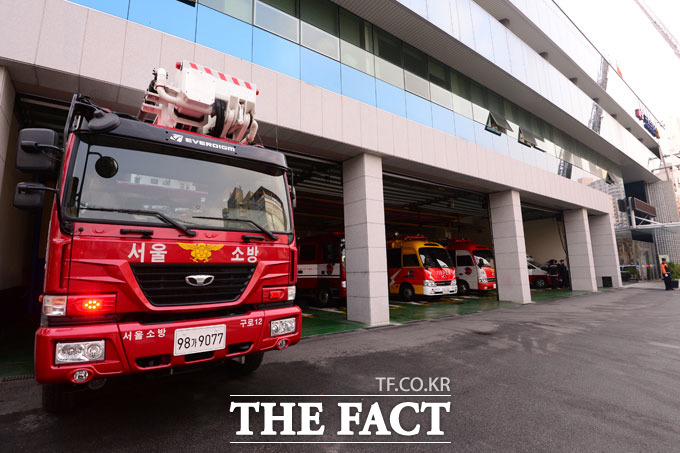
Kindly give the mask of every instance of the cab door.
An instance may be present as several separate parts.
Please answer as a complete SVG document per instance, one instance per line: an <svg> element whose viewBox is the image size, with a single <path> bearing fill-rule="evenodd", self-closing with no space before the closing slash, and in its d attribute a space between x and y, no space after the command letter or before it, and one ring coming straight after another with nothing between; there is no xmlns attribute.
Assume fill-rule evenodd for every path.
<svg viewBox="0 0 680 453"><path fill-rule="evenodd" d="M475 290L478 288L478 268L474 263L472 256L468 250L455 250L456 258L456 264L457 278L460 280L464 280L468 285L470 289Z"/></svg>

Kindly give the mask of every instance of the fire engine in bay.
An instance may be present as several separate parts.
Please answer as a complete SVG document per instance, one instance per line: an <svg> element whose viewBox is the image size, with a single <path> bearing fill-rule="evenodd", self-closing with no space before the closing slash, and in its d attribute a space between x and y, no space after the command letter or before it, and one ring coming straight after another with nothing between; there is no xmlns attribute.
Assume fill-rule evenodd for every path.
<svg viewBox="0 0 680 453"><path fill-rule="evenodd" d="M466 294L471 290L484 292L485 291L495 290L497 286L493 253L489 247L480 244L476 244L469 240L463 239L449 241L446 248L455 262L458 272L458 284L461 294Z"/></svg>
<svg viewBox="0 0 680 453"><path fill-rule="evenodd" d="M46 191L55 193L50 215L41 322L35 337L35 375L43 390L43 407L50 412L72 408L75 390L100 387L106 379L129 374L160 372L226 360L225 368L238 375L246 375L260 366L265 351L284 349L299 342L301 310L293 304L296 290L296 246L292 215L294 191L288 183L289 168L283 154L252 145L258 126L254 118L257 88L252 84L185 60L177 64L177 86L170 85L166 70L158 68L145 95L140 118L108 111L80 95L74 95L60 147L57 132L45 129L25 129L19 132L16 165L22 171L59 177L55 189L40 183L18 183L13 204L20 209L40 209ZM154 123L142 121L149 114Z"/></svg>
<svg viewBox="0 0 680 453"><path fill-rule="evenodd" d="M298 240L299 255L298 266L298 296L305 294L312 295L316 306L324 308L332 306L339 300L346 299L347 294L346 279L345 248L345 240L344 231L312 236Z"/></svg>
<svg viewBox="0 0 680 453"><path fill-rule="evenodd" d="M449 255L443 246L435 242L429 241L423 236L407 236L402 239L391 240L387 241L388 290L390 294L399 295L404 301L409 301L417 297L438 297L457 293L456 277L454 265Z"/></svg>

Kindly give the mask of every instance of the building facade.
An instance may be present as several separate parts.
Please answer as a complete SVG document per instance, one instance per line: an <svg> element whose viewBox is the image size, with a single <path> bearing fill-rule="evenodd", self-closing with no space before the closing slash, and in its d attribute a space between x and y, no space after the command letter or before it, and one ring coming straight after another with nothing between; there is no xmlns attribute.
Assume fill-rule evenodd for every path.
<svg viewBox="0 0 680 453"><path fill-rule="evenodd" d="M23 177L12 168L17 129L28 126L57 128L73 92L86 94L109 109L137 114L154 67L172 69L177 61L188 60L257 84L259 92L256 115L261 127L258 140L289 155L302 205L294 216L299 230L345 229L349 319L373 325L389 323L385 238L423 230L441 240L464 236L488 243L494 250L500 300L524 303L531 300L525 255L569 259L573 289L593 291L604 284L621 285L614 222L619 221L616 199L623 197L625 182L654 183L660 180L650 171L658 166L658 142L634 116L643 103L552 1L546 0L73 0L27 0L21 3L0 0L1 33L0 46L0 164L3 176L0 211L7 220L0 231L1 290L29 284L40 257L40 233L45 221L11 208L12 187ZM549 241L536 241L536 236L555 237Z"/></svg>

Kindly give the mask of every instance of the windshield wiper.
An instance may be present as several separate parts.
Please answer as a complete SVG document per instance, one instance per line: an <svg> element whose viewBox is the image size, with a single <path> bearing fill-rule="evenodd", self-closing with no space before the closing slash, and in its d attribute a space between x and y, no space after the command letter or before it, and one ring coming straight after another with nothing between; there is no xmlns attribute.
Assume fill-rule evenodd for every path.
<svg viewBox="0 0 680 453"><path fill-rule="evenodd" d="M188 236L192 237L196 235L196 232L179 222L171 218L160 212L151 210L124 209L116 208L108 208L93 206L81 206L80 209L107 212L113 212L130 214L135 215L149 215L154 216L173 226Z"/></svg>
<svg viewBox="0 0 680 453"><path fill-rule="evenodd" d="M265 234L269 238L274 241L278 240L278 236L274 234L269 230L263 226L254 221L249 219L233 218L214 217L206 216L192 216L192 218L201 219L227 221L244 222L252 224Z"/></svg>

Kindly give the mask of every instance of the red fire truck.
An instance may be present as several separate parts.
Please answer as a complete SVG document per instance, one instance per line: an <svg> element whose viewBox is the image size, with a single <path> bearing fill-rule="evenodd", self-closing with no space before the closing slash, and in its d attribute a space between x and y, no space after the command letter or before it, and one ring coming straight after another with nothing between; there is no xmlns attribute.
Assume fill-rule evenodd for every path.
<svg viewBox="0 0 680 453"><path fill-rule="evenodd" d="M457 278L461 294L466 294L471 290L485 291L494 290L497 288L493 254L490 248L480 244L475 244L468 240L451 240L446 248L455 262L458 271Z"/></svg>
<svg viewBox="0 0 680 453"><path fill-rule="evenodd" d="M298 241L299 253L298 268L297 272L298 276L298 295L306 294L313 295L316 305L322 307L329 307L337 300L346 298L345 241L344 233L338 232L304 238Z"/></svg>
<svg viewBox="0 0 680 453"><path fill-rule="evenodd" d="M390 294L397 294L404 300L409 301L418 296L433 297L456 294L457 290L455 269L452 260L444 247L437 243L429 241L423 236L407 236L403 239L387 241L387 250L389 289Z"/></svg>
<svg viewBox="0 0 680 453"><path fill-rule="evenodd" d="M18 183L14 206L25 209L40 209L46 191L55 193L49 228L41 323L35 337L35 375L43 390L43 407L50 412L74 406L73 390L100 387L106 379L126 374L154 372L226 360L229 370L244 376L259 367L265 351L284 349L300 340L301 310L293 304L296 286L296 245L291 212L294 193L287 180L289 169L283 154L251 145L258 127L253 117L257 90L253 84L186 61L177 64L179 87L169 85L166 71L159 67L145 97L141 112L156 115L152 124L128 115L109 112L80 95L74 95L60 148L56 132L43 129L23 129L19 134L16 163L21 171L59 175L56 189L37 183Z"/></svg>

